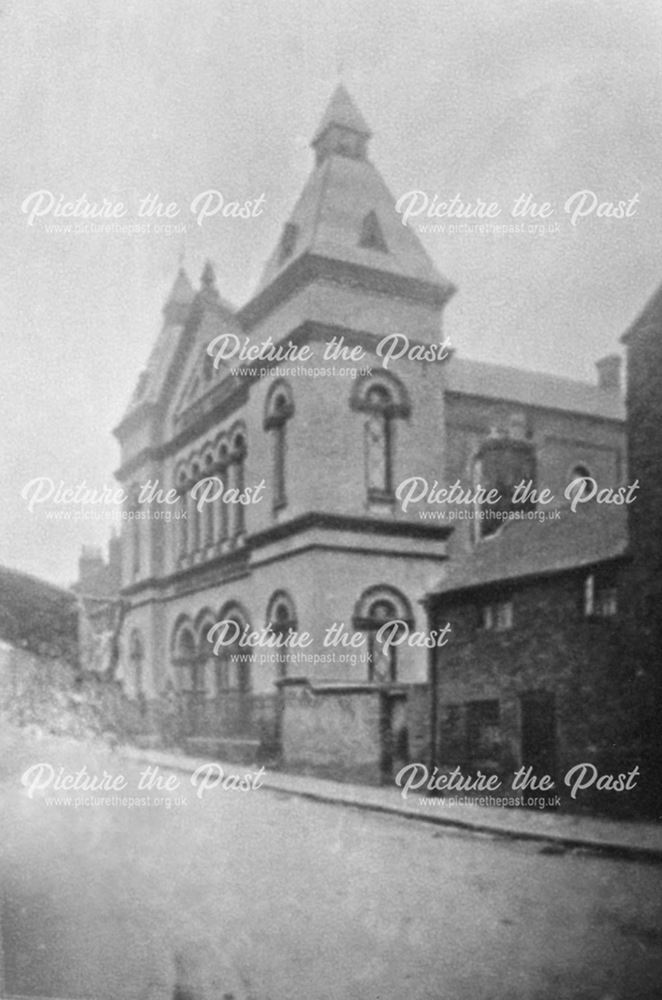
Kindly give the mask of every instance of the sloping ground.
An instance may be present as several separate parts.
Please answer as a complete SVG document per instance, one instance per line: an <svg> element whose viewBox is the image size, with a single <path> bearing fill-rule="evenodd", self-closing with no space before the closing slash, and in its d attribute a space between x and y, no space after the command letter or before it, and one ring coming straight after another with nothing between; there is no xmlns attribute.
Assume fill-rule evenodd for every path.
<svg viewBox="0 0 662 1000"><path fill-rule="evenodd" d="M38 655L62 657L71 663L75 660L77 653L77 608L75 596L70 592L18 571L0 567L0 638L19 648L26 649Z"/></svg>

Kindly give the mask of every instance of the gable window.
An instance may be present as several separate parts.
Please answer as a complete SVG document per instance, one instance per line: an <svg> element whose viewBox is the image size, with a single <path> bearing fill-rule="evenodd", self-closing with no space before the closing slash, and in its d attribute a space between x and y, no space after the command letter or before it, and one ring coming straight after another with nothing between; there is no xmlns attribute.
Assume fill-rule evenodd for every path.
<svg viewBox="0 0 662 1000"><path fill-rule="evenodd" d="M287 383L281 380L271 387L266 400L263 425L265 430L271 431L273 443L273 510L276 511L286 506L287 502L286 489L286 461L287 439L287 423L294 413L294 403L291 389Z"/></svg>
<svg viewBox="0 0 662 1000"><path fill-rule="evenodd" d="M388 252L388 248L381 229L376 213L372 210L363 219L359 243L362 248L371 249L381 252Z"/></svg>

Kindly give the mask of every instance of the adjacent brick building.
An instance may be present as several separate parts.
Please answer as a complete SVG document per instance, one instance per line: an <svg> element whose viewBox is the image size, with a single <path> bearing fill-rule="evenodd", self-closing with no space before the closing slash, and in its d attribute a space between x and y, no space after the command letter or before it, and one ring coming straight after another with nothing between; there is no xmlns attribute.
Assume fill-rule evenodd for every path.
<svg viewBox="0 0 662 1000"><path fill-rule="evenodd" d="M519 513L517 519L496 522L497 530L483 537L474 531L462 558L451 561L441 583L427 601L431 627L450 619L454 630L448 646L431 657L428 752L435 765L488 769L507 774L523 764L560 779L575 764L588 760L602 773L624 772L637 765L641 773L636 796L611 798L611 806L659 812L660 751L659 747L662 567L662 296L658 293L623 338L627 348L627 470L611 465L611 475L595 476L602 488L626 486L622 505L598 504L595 498L573 510L568 502ZM616 384L616 362L608 359L604 377ZM606 796L593 793L584 796L584 802L594 806Z"/></svg>

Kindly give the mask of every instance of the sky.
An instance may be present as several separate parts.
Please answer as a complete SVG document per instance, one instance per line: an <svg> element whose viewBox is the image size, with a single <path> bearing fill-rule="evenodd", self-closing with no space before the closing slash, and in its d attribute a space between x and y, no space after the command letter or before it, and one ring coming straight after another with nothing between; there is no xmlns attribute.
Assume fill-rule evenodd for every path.
<svg viewBox="0 0 662 1000"><path fill-rule="evenodd" d="M75 580L80 545L106 543L110 521L52 521L39 506L31 512L21 492L36 478L100 489L113 486L120 453L113 434L159 329L161 309L182 258L196 285L206 257L215 264L219 292L238 306L248 300L313 163L309 142L337 83L342 80L374 132L369 151L396 199L409 191L499 204L503 223L522 194L554 209L543 233L418 232L438 267L459 289L445 311L445 333L462 356L595 381L594 361L621 348L619 338L662 279L659 238L662 114L662 6L652 1L498 0L484 2L364 0L88 0L4 0L0 9L0 125L5 146L0 166L0 364L3 377L0 563L64 585ZM180 210L173 220L150 218L150 232L96 234L50 228L73 223L49 212L29 220L41 190L40 207L79 199L128 205L128 222L136 223L138 202L150 194ZM198 225L190 204L208 190L219 190L226 202L264 198L262 213L253 219L210 217ZM565 203L580 191L594 211L573 222ZM598 204L630 204L630 217L608 219Z"/></svg>

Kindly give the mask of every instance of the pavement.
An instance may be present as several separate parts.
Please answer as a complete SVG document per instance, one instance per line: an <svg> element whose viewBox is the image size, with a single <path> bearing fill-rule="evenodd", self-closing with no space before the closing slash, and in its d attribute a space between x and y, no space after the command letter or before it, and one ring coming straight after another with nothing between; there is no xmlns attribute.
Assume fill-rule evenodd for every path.
<svg viewBox="0 0 662 1000"><path fill-rule="evenodd" d="M662 859L662 823L618 820L545 809L516 808L458 803L452 798L422 796L412 791L404 798L400 788L367 786L335 781L315 776L292 774L275 770L265 770L261 778L261 786L274 792L357 809L396 815L407 819L512 839L546 842L551 850L580 849L618 858L659 863ZM117 752L128 759L158 766L162 769L193 774L199 767L210 764L210 759L123 746ZM223 770L224 776L248 773L251 769L245 765L215 761Z"/></svg>

